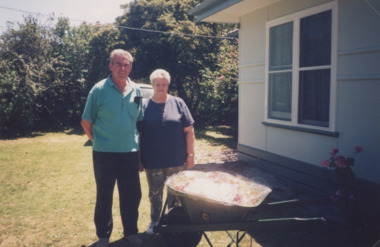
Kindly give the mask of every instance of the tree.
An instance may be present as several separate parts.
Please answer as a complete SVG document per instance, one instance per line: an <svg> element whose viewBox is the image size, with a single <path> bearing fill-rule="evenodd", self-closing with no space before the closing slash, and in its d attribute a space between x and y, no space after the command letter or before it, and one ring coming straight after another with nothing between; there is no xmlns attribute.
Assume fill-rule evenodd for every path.
<svg viewBox="0 0 380 247"><path fill-rule="evenodd" d="M231 26L229 25L196 23L193 17L186 13L200 2L200 0L185 0L181 1L171 0L162 0L140 1L138 0L123 6L125 10L125 14L117 19L117 23L120 28L121 34L121 38L126 41L126 49L131 50L135 58L133 76L138 79L146 80L154 69L158 68L162 68L168 71L171 75L171 80L170 89L176 94L185 100L193 114L195 113L201 100L200 96L202 75L201 71L207 68L212 71L216 68L215 66L216 58L215 54L218 50L220 39L216 39L201 37L199 35L216 36L220 36L226 33ZM139 29L141 30L134 30L122 27L130 27ZM161 32L143 31L140 29L148 30L155 30Z"/></svg>
<svg viewBox="0 0 380 247"><path fill-rule="evenodd" d="M32 104L34 97L33 91L28 84L24 83L22 79L16 73L9 70L0 73L0 138L13 138L13 137L29 135L33 129L33 111ZM5 66L2 63L2 71Z"/></svg>
<svg viewBox="0 0 380 247"><path fill-rule="evenodd" d="M229 40L224 40L221 45L217 54L217 69L213 71L206 69L202 71L203 77L201 81L201 89L200 96L202 99L197 112L197 116L203 123L216 124L214 123L236 124L238 117L238 87L237 83L238 79L238 44L236 40L231 41Z"/></svg>
<svg viewBox="0 0 380 247"><path fill-rule="evenodd" d="M1 123L1 137L13 137L19 135L29 135L33 129L36 115L34 105L35 100L38 93L41 89L40 85L45 80L44 71L48 66L46 62L49 56L50 45L46 37L47 33L45 29L40 26L35 18L29 17L25 17L25 24L19 24L19 30L13 29L2 35L2 47L0 51L0 57L2 62L0 64L0 85L1 89L0 98L2 105L0 109Z"/></svg>
<svg viewBox="0 0 380 247"><path fill-rule="evenodd" d="M135 59L131 77L137 81L147 82L151 72L158 68L166 69L171 75L170 89L172 94L177 95L184 99L198 123L217 123L224 122L237 114L237 47L235 43L219 38L234 27L230 25L196 23L193 17L188 15L188 11L203 0L137 0L123 6L125 13L116 19L117 27L110 25L88 25L84 23L77 27L71 27L68 18L59 18L55 25L41 25L36 18L26 17L23 23L18 23L18 28L8 27L7 32L0 36L0 138L7 138L30 135L34 130L47 130L78 126L88 92L96 82L108 76L108 55L114 48L123 48L130 51Z"/></svg>
<svg viewBox="0 0 380 247"><path fill-rule="evenodd" d="M78 27L71 28L67 18L59 18L58 22L55 27L51 30L52 38L53 53L51 57L52 63L52 68L50 76L50 86L40 95L41 103L46 110L40 114L42 119L51 119L51 126L59 127L76 126L80 120L86 95L86 82L88 75L90 42L93 37L94 27L83 23Z"/></svg>
<svg viewBox="0 0 380 247"><path fill-rule="evenodd" d="M91 40L89 44L89 73L87 79L87 87L88 91L97 81L106 77L107 77L110 72L107 68L109 63L109 55L112 50L118 48L122 48L126 43L120 38L120 34L119 30L111 25L106 25L102 26L98 25L94 32L94 35Z"/></svg>
<svg viewBox="0 0 380 247"><path fill-rule="evenodd" d="M23 23L18 24L18 29L9 28L7 32L1 36L0 41L1 45L0 50L0 100L2 104L0 108L0 138L29 135L33 130L59 129L60 128L79 125L87 94L92 85L101 78L105 77L109 72L107 68L109 52L114 48L122 46L123 42L119 40L119 30L109 25L88 25L83 23L78 27L71 27L68 18L59 18L57 24L53 27L40 25L37 19L32 17L26 17Z"/></svg>

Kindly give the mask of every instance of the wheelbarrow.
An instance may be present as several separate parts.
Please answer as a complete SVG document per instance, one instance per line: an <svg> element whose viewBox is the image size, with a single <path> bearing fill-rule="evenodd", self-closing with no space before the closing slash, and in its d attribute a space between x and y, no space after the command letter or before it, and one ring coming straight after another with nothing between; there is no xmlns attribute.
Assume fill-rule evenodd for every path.
<svg viewBox="0 0 380 247"><path fill-rule="evenodd" d="M328 202L329 198L315 199L307 199L301 200L297 199L277 202L262 203L271 190L269 186L260 180L252 181L242 177L235 177L237 181L249 182L247 186L255 190L254 195L249 198L249 203L234 203L236 198L240 199L238 194L232 195L229 202L213 196L203 194L198 191L185 190L182 185L176 185L176 181L188 182L183 173L189 174L193 171L184 171L171 177L167 180L166 185L168 195L161 213L159 224L153 228L154 233L160 233L168 245L178 247L194 247L198 245L203 235L211 247L213 246L206 232L219 231L225 231L231 240L227 247L234 243L238 246L248 232L265 227L272 227L280 225L288 227L297 226L301 224L302 226L319 224L327 222L324 217L312 217L304 218L298 217L276 218L256 218L257 214L261 212L290 208L298 206L305 206ZM174 207L173 202L169 202L169 197L174 198L181 204ZM217 171L218 178L226 179L226 176ZM197 177L196 182L200 174L198 170L192 178ZM237 231L236 236L232 236L229 231ZM225 190L234 185L228 184ZM226 195L221 190L218 194ZM232 175L227 175L227 181ZM196 185L201 188L203 185Z"/></svg>

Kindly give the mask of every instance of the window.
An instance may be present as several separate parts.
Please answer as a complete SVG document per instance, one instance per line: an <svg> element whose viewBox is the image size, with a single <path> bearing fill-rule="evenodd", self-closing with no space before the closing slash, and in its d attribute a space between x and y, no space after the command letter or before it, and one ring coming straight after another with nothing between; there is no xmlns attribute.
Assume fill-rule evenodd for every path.
<svg viewBox="0 0 380 247"><path fill-rule="evenodd" d="M293 26L292 21L287 23L272 27L270 30L269 47L269 79L268 77L269 85L269 111L268 113L269 117L285 120L291 120L292 72L293 63L292 54Z"/></svg>
<svg viewBox="0 0 380 247"><path fill-rule="evenodd" d="M331 122L330 115L332 107L331 103L332 73L332 51L333 37L332 32L333 12L330 5L327 9L325 4L324 9L318 8L303 12L278 20L268 23L267 28L268 49L267 52L267 95L268 107L266 115L268 121L272 121L289 125L298 125L321 128L331 128Z"/></svg>

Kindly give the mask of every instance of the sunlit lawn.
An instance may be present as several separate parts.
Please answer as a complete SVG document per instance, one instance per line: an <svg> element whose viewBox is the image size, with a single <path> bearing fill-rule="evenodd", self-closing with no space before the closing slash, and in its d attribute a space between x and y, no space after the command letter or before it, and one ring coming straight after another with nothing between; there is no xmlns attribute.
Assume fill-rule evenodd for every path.
<svg viewBox="0 0 380 247"><path fill-rule="evenodd" d="M95 201L95 186L92 165L91 146L87 145L87 137L80 131L69 130L64 132L52 133L37 133L34 137L0 141L0 191L1 195L0 212L0 247L39 246L55 246L59 247L74 246L91 246L97 239L93 222L93 213ZM197 152L203 155L197 160L204 165L213 160L213 154L217 154L236 145L236 139L232 138L230 128L222 127L197 132ZM141 179L143 195L140 207L139 228L141 236L145 242L145 246L166 246L161 238L148 236L144 233L150 222L147 185L145 173L141 173ZM123 236L119 211L117 190L115 190L113 213L114 213L114 228L111 238L112 246L125 246L119 241ZM229 241L224 232L216 232L208 235L215 246L226 246ZM209 246L203 238L199 246Z"/></svg>

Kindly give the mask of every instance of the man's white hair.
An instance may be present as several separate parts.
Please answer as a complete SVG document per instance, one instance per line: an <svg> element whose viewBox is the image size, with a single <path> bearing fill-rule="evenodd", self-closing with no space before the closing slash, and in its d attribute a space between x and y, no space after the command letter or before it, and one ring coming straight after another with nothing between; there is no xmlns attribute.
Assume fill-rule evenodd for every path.
<svg viewBox="0 0 380 247"><path fill-rule="evenodd" d="M129 60L130 63L133 63L133 57L129 52L122 49L117 49L113 50L110 54L110 63L112 63L113 65L115 55L119 55L125 57Z"/></svg>

